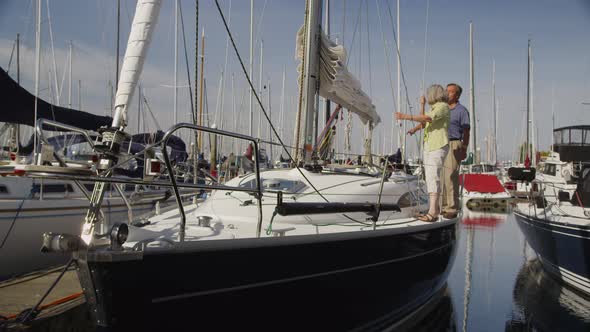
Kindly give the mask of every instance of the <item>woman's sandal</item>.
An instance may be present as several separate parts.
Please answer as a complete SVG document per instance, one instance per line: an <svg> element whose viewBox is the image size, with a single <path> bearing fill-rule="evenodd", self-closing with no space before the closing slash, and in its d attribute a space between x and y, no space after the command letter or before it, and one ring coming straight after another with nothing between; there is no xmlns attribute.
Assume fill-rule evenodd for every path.
<svg viewBox="0 0 590 332"><path fill-rule="evenodd" d="M438 221L439 218L437 217L433 217L432 215L428 214L421 216L417 218L419 220L425 222L434 222Z"/></svg>

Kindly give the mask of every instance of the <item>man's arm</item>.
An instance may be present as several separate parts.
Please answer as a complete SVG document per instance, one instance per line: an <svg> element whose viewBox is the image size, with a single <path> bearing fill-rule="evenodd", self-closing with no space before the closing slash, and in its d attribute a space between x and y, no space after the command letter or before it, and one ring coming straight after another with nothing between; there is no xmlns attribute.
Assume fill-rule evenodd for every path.
<svg viewBox="0 0 590 332"><path fill-rule="evenodd" d="M462 146L465 150L466 151L469 144L470 136L470 128L465 128L464 130L463 128L463 133L462 138L463 136Z"/></svg>

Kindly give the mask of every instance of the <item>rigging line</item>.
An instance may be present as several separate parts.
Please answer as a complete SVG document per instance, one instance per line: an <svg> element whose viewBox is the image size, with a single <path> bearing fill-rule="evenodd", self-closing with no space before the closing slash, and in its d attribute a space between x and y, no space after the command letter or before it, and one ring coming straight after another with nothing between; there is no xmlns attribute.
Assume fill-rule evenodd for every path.
<svg viewBox="0 0 590 332"><path fill-rule="evenodd" d="M401 59L401 55L397 46L398 42L396 38L396 29L393 23L393 17L391 11L391 7L388 1L386 1L386 3L388 7L388 11L393 30L393 37L396 47L395 47L397 55L399 58L400 66L400 70L406 96L406 102L411 114L413 114L412 107L409 101L408 88L407 88L405 76Z"/></svg>
<svg viewBox="0 0 590 332"><path fill-rule="evenodd" d="M14 52L16 47L16 40L13 44L13 45L9 60L6 72L7 74L9 73L12 61Z"/></svg>
<svg viewBox="0 0 590 332"><path fill-rule="evenodd" d="M350 47L348 49L352 49L353 45L354 47L355 36L356 38L356 33L358 29L359 22L362 11L362 0L361 2L360 0L359 5L358 13L353 32L353 36L352 38ZM346 62L347 67L350 60L350 57L348 55ZM344 41L343 39L342 45L344 46ZM344 48L347 49L346 47Z"/></svg>
<svg viewBox="0 0 590 332"><path fill-rule="evenodd" d="M58 82L58 78L57 67L55 57L54 45L51 18L49 0L46 0L47 15L49 35L50 39L52 59L54 81L56 90L55 93L56 97L57 105L60 106L60 101L61 89Z"/></svg>
<svg viewBox="0 0 590 332"><path fill-rule="evenodd" d="M265 0L261 13L260 18L257 25L256 32L256 37L254 41L254 45L258 45L259 37L261 34L261 27L263 20L267 4L267 0ZM230 24L231 22L231 11L228 17L229 21Z"/></svg>
<svg viewBox="0 0 590 332"><path fill-rule="evenodd" d="M390 61L387 44L385 37L382 19L380 14L381 12L380 7L379 0L375 0L375 1L377 5L377 14L379 22L381 29L381 33L382 39L384 46L384 53L386 60L387 69L389 81L391 89L391 93L393 101L393 105L394 111L397 111L397 106L393 83L392 78L392 74L391 70Z"/></svg>
<svg viewBox="0 0 590 332"><path fill-rule="evenodd" d="M390 3L386 0L386 3L388 7L388 11L393 31L393 37L395 44L396 53L398 57L400 66L400 71L404 88L406 99L406 103L410 114L413 114L413 108L410 102L409 94L405 76L403 66L401 55L399 50L398 43L396 36L396 29L393 23L393 18ZM420 139L415 135L415 140L418 145L420 144ZM399 133L405 135L407 133ZM402 112L399 109L398 112ZM401 123L400 126L401 128Z"/></svg>
<svg viewBox="0 0 590 332"><path fill-rule="evenodd" d="M63 68L64 68L62 76L61 83L59 86L62 87L59 91L58 98L59 99L60 99L63 91L63 86L65 81L65 77L68 70L65 69L69 67L67 65L69 61L71 55L70 52L68 52L68 56L66 57L65 62Z"/></svg>
<svg viewBox="0 0 590 332"><path fill-rule="evenodd" d="M263 113L271 128L273 133L277 138L284 150L287 154L290 159L293 160L292 156L288 150L284 145L282 138L278 134L276 129L269 117L258 94L255 89L249 76L238 50L220 5L218 0L215 0L215 4L222 19L223 23L231 41L232 46L239 61L244 74L247 81L251 89L253 94L257 101L260 107L260 109ZM305 175L296 164L296 168L302 176L317 193L327 202L329 202L318 190L313 184Z"/></svg>
<svg viewBox="0 0 590 332"><path fill-rule="evenodd" d="M427 0L426 11L425 36L424 34L424 50L423 69L421 87L422 94L424 93L425 89L425 75L426 71L427 51L427 41L428 31L429 11L429 6L430 0Z"/></svg>
<svg viewBox="0 0 590 332"><path fill-rule="evenodd" d="M369 5L369 0L366 0L366 18L367 40L368 52L367 56L368 60L368 65L369 87L369 94L372 98L373 97L372 92L372 76L371 55L371 41L370 36Z"/></svg>
<svg viewBox="0 0 590 332"><path fill-rule="evenodd" d="M192 89L190 75L190 70L187 50L185 32L183 16L181 1L179 1L179 7L180 15L179 15L181 23L181 27L183 43L185 59L188 87L189 97L192 116L195 117L195 109L193 101Z"/></svg>
<svg viewBox="0 0 590 332"><path fill-rule="evenodd" d="M143 98L144 103L158 131L161 131L161 128L158 122L151 109L147 100L145 90L141 97Z"/></svg>

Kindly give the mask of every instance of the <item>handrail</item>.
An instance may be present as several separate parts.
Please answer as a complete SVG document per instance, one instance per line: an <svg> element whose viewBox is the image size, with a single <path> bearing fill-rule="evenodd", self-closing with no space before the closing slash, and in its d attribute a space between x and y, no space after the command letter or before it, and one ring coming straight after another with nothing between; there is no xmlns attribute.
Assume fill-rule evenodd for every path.
<svg viewBox="0 0 590 332"><path fill-rule="evenodd" d="M85 137L90 145L94 150L94 145L90 136L85 130L76 127L45 119L41 118L37 120L35 128L37 135L44 144L49 144L45 137L42 129L44 124L47 124L59 128L65 129L65 130L79 133ZM91 198L90 194L83 185L76 180L74 182L86 198L87 198L90 202ZM66 166L66 163L54 150L53 155L63 168ZM35 163L36 156L33 156L33 163Z"/></svg>
<svg viewBox="0 0 590 332"><path fill-rule="evenodd" d="M92 148L94 149L94 145L93 141L87 131L83 129L69 125L61 123L46 119L41 118L37 120L36 131L37 131L37 135L41 138L43 142L47 143L43 133L43 125L47 125L62 129L65 131L69 131L78 133L84 136Z"/></svg>
<svg viewBox="0 0 590 332"><path fill-rule="evenodd" d="M249 141L253 143L254 153L255 157L259 155L258 140L252 137L240 134L225 131L213 128L205 127L188 123L179 123L170 128L165 134L162 139L162 152L166 166L169 172L170 178L180 213L181 221L180 240L184 241L186 222L186 217L175 176L172 174L173 170L168 153L167 148L168 140L173 133L183 128L195 131L201 131L213 134L235 138ZM258 201L258 214L257 237L260 237L262 226L262 190L260 178L260 171L257 157L255 160L256 190L241 190L243 191L254 192Z"/></svg>

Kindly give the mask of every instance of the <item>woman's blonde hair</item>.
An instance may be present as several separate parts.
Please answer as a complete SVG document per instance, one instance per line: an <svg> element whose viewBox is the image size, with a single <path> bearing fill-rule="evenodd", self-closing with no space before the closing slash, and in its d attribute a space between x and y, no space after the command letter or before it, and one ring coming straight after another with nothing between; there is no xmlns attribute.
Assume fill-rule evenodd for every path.
<svg viewBox="0 0 590 332"><path fill-rule="evenodd" d="M448 102L448 95L446 91L441 85L437 84L434 84L427 88L427 94L426 98L429 105L432 105L438 102Z"/></svg>

